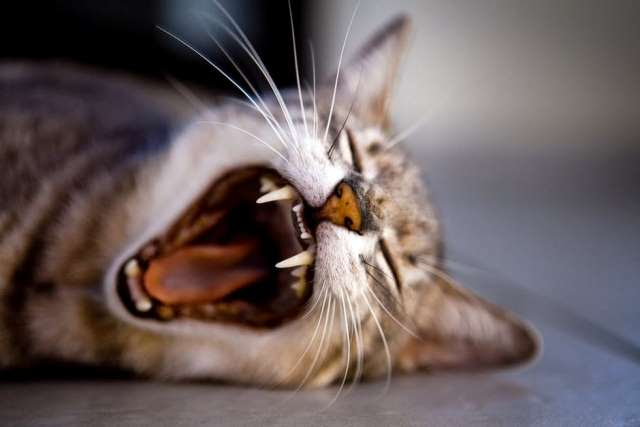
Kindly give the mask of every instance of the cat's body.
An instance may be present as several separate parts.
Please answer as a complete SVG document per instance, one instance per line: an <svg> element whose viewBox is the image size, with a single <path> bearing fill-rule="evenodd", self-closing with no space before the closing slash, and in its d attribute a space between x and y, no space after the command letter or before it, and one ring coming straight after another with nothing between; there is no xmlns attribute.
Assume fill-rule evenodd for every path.
<svg viewBox="0 0 640 427"><path fill-rule="evenodd" d="M54 360L113 366L163 378L212 378L250 383L322 385L346 377L376 377L392 367L410 371L417 368L496 365L528 359L536 352L530 330L504 312L454 287L439 266L440 235L417 169L395 148L386 150L388 90L406 30L406 20L397 20L372 40L341 77L336 106L332 108L332 85L319 85L316 97L303 94L304 119L296 90L249 105L224 101L195 116L176 95L131 81L62 66L38 65L4 65L0 72L0 365L10 367ZM255 327L233 313L213 314L204 319L191 313L202 307L224 311L222 306L175 304L166 318L161 310L169 304L145 282L155 304L150 310L123 281L126 262L138 259L145 269L163 271L176 263L192 267L188 243L149 258L143 252L150 242L162 248L176 243L167 230L193 227L184 214L205 194L236 204L212 185L243 169L251 177L256 166L291 186L304 202L305 212L314 212L312 244L283 236L272 251L293 255L297 246L313 253L313 290L303 290L307 314L283 315ZM335 212L343 200L340 185L352 192L358 218ZM325 121L333 115L324 139ZM279 284L280 272L270 273Z"/></svg>
<svg viewBox="0 0 640 427"><path fill-rule="evenodd" d="M83 338L97 333L90 328L100 322L82 318L83 314L100 316L103 278L110 259L114 259L122 248L125 229L121 224L131 222L125 209L139 176L150 162L165 151L181 123L179 112L167 105L163 111L161 98L151 96L140 86L112 76L96 75L94 70L51 64L5 64L0 69L0 163L2 167L0 182L1 211L0 216L0 291L3 295L1 358L3 364L24 363L33 357L83 359L89 362L101 360L99 345L84 347L79 354L73 354L75 345L62 343L84 342ZM67 290L82 307L71 307L55 303Z"/></svg>

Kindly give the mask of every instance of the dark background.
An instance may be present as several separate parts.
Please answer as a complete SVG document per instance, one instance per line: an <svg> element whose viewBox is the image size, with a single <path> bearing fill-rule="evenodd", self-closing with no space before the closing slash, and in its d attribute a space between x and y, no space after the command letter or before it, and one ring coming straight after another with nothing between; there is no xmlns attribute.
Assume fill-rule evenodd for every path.
<svg viewBox="0 0 640 427"><path fill-rule="evenodd" d="M2 2L0 13L0 59L64 60L134 73L159 79L169 75L182 81L202 84L209 88L230 90L231 86L211 67L195 54L156 27L161 26L189 42L209 57L231 69L206 33L206 29L210 30L251 75L255 76L255 67L251 67L235 43L216 25L203 19L199 14L220 14L212 2L207 0L114 0L98 1L66 0L44 1L23 0ZM278 84L286 84L294 80L289 13L286 1L229 0L221 2L246 33ZM292 6L296 30L302 41L304 33L301 2L293 1Z"/></svg>

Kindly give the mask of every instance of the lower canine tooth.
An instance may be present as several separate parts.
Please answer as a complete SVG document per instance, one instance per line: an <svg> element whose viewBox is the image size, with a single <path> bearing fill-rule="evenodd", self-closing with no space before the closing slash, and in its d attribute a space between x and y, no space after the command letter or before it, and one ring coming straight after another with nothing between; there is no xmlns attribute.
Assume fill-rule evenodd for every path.
<svg viewBox="0 0 640 427"><path fill-rule="evenodd" d="M300 235L301 239L305 240L310 239L311 239L312 236L308 233L306 232L302 232Z"/></svg>
<svg viewBox="0 0 640 427"><path fill-rule="evenodd" d="M312 263L314 258L310 251L304 251L295 255L276 264L276 268L287 268L313 264Z"/></svg>
<svg viewBox="0 0 640 427"><path fill-rule="evenodd" d="M260 204L274 201L283 200L287 200L292 199L296 197L296 193L292 186L287 185L283 187L265 194L256 200L256 203Z"/></svg>

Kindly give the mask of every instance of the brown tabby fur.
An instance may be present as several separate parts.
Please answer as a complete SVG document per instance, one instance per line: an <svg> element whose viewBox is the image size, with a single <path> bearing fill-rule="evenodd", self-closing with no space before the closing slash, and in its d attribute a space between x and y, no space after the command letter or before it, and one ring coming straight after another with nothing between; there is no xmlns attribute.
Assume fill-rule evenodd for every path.
<svg viewBox="0 0 640 427"><path fill-rule="evenodd" d="M296 385L305 381L307 369L313 372L306 385L321 385L338 380L353 361L344 362L342 335L330 331L317 367L296 343L308 340L317 319L262 335L230 329L226 338L224 326L209 338L206 325L172 329L157 325L145 326L116 313L107 301L109 270L157 218L167 216L158 200L171 201L172 195L156 196L164 185L184 184L195 195L207 182L207 161L187 163L195 170L192 184L177 157L194 158L204 156L213 141L229 140L216 131L191 125L190 110L178 95L141 82L66 65L44 64L5 64L0 67L0 366L7 368L53 360L123 368L144 375L168 378L213 378L250 383ZM455 286L439 265L439 226L427 201L421 175L399 149L383 149L389 130L387 112L391 85L407 30L407 20L397 20L377 35L345 69L340 81L335 122L339 123L346 117L353 92L359 94L348 125L373 186L369 194L369 207L387 234L388 244L405 287L399 296L388 290L390 300L401 300L400 308L390 304L390 313L380 310L377 315L387 336L393 368L408 371L420 368L497 366L529 359L537 352L535 333L511 315ZM388 362L376 328L369 323L363 326L364 377L384 374ZM257 114L238 104L222 103L207 113L266 136ZM331 84L318 88L318 109L326 114L331 100ZM285 96L292 109L296 106L295 92ZM336 230L338 242L352 237ZM303 361L292 375L289 371L297 360ZM417 333L414 337L397 324Z"/></svg>

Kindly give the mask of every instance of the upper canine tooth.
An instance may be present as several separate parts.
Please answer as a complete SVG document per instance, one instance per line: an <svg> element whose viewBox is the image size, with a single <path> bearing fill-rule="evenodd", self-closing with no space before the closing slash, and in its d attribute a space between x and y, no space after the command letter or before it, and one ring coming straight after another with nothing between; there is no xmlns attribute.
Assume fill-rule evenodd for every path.
<svg viewBox="0 0 640 427"><path fill-rule="evenodd" d="M290 185L286 185L278 189L265 194L256 200L256 203L260 204L280 200L285 200L292 199L296 197L296 191Z"/></svg>
<svg viewBox="0 0 640 427"><path fill-rule="evenodd" d="M287 268L301 266L305 265L309 265L313 263L314 257L312 253L306 250L295 255L276 264L276 268Z"/></svg>
<svg viewBox="0 0 640 427"><path fill-rule="evenodd" d="M303 207L302 203L296 204L298 205L293 206L292 210L298 214L300 213Z"/></svg>

